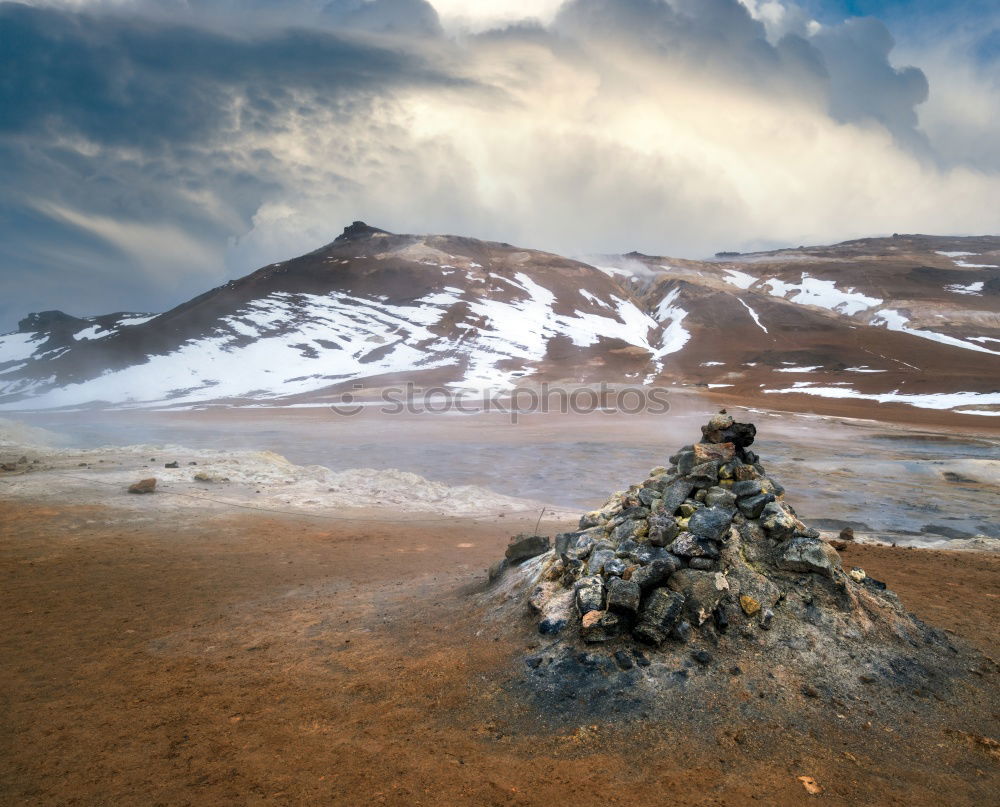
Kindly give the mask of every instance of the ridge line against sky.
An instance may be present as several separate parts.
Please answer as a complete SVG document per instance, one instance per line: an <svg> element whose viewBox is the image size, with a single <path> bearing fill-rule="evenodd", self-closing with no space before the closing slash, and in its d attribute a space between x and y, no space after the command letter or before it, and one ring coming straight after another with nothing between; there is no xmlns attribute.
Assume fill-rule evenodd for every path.
<svg viewBox="0 0 1000 807"><path fill-rule="evenodd" d="M63 2L0 3L0 331L11 330L26 312L57 307L81 316L116 310L159 311L265 264L315 249L357 218L393 231L455 233L575 255L627 251L695 257L726 249L751 250L901 232L1000 233L1000 13L994 3L879 0L532 0L292 0L280 3L221 0L78 0Z"/></svg>

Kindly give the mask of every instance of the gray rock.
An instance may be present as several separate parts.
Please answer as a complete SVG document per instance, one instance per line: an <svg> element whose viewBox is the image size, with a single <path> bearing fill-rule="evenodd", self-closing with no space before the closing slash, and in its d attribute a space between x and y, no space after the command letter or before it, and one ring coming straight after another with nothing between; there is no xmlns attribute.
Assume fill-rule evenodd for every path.
<svg viewBox="0 0 1000 807"><path fill-rule="evenodd" d="M576 541L575 545L570 547L569 551L566 554L573 558L584 560L588 557L595 546L596 542L593 536L588 534L582 534Z"/></svg>
<svg viewBox="0 0 1000 807"><path fill-rule="evenodd" d="M637 554L636 561L645 566L656 560L665 560L679 569L683 564L677 557L664 548L660 547L646 546Z"/></svg>
<svg viewBox="0 0 1000 807"><path fill-rule="evenodd" d="M746 497L756 496L762 493L762 485L759 480L753 479L749 480L738 481L733 484L731 490L734 495L739 499Z"/></svg>
<svg viewBox="0 0 1000 807"><path fill-rule="evenodd" d="M489 568L487 573L488 575L488 581L491 583L500 578L506 570L508 566L506 559L501 559L492 564Z"/></svg>
<svg viewBox="0 0 1000 807"><path fill-rule="evenodd" d="M549 551L550 547L550 539L546 536L520 534L512 538L505 552L505 556L509 563L516 564Z"/></svg>
<svg viewBox="0 0 1000 807"><path fill-rule="evenodd" d="M719 558L719 549L711 541L699 538L689 533L685 532L679 535L669 547L670 552L678 556L691 558L696 557Z"/></svg>
<svg viewBox="0 0 1000 807"><path fill-rule="evenodd" d="M710 507L720 507L731 510L736 506L737 497L731 490L721 487L713 487L707 490L705 498L705 503Z"/></svg>
<svg viewBox="0 0 1000 807"><path fill-rule="evenodd" d="M676 455L675 454L678 471L681 475L687 475L691 471L695 464L695 455L693 450L683 450Z"/></svg>
<svg viewBox="0 0 1000 807"><path fill-rule="evenodd" d="M648 591L665 583L670 576L680 568L680 563L672 554L669 559L655 559L647 565L632 572L631 581L636 583L642 591Z"/></svg>
<svg viewBox="0 0 1000 807"><path fill-rule="evenodd" d="M688 497L694 487L692 483L685 479L677 479L666 487L663 492L664 512L667 516L673 515L676 510Z"/></svg>
<svg viewBox="0 0 1000 807"><path fill-rule="evenodd" d="M764 506L760 519L761 526L768 532L769 536L778 540L783 540L792 536L796 528L796 519L790 514L777 502L771 502Z"/></svg>
<svg viewBox="0 0 1000 807"><path fill-rule="evenodd" d="M639 621L633 631L637 639L650 644L659 645L665 641L680 618L684 607L685 599L682 594L660 586L652 590L646 597L639 615Z"/></svg>
<svg viewBox="0 0 1000 807"><path fill-rule="evenodd" d="M603 572L605 576L612 577L620 577L624 572L627 567L625 563L622 559L616 557L609 560L604 563Z"/></svg>
<svg viewBox="0 0 1000 807"><path fill-rule="evenodd" d="M588 574L595 575L602 573L605 567L606 563L616 559L614 550L610 549L595 549L591 554L588 563Z"/></svg>
<svg viewBox="0 0 1000 807"><path fill-rule="evenodd" d="M600 611L604 608L605 587L602 579L596 576L581 578L575 585L575 602L578 613L582 616L591 611Z"/></svg>
<svg viewBox="0 0 1000 807"><path fill-rule="evenodd" d="M697 487L704 488L715 486L718 482L718 474L719 464L716 460L702 463L693 467L687 475L687 479Z"/></svg>
<svg viewBox="0 0 1000 807"><path fill-rule="evenodd" d="M659 495L658 491L644 486L638 493L638 497L641 503L647 507L651 506L654 500L661 498Z"/></svg>
<svg viewBox="0 0 1000 807"><path fill-rule="evenodd" d="M638 584L633 580L626 581L618 578L609 581L607 587L607 606L609 610L619 613L634 615L638 612L641 595L641 590Z"/></svg>
<svg viewBox="0 0 1000 807"><path fill-rule="evenodd" d="M616 526L612 534L612 538L617 541L622 541L633 536L640 522L630 518L626 519Z"/></svg>
<svg viewBox="0 0 1000 807"><path fill-rule="evenodd" d="M715 570L717 567L717 561L707 557L692 557L689 562L689 567L693 569L708 571Z"/></svg>
<svg viewBox="0 0 1000 807"><path fill-rule="evenodd" d="M679 534L681 530L673 516L669 514L665 513L664 514L651 516L648 523L649 525L648 540L653 546L662 547L669 545Z"/></svg>
<svg viewBox="0 0 1000 807"><path fill-rule="evenodd" d="M732 513L720 507L707 507L699 510L691 516L688 526L688 531L698 537L716 541L721 540L728 532L732 519Z"/></svg>
<svg viewBox="0 0 1000 807"><path fill-rule="evenodd" d="M756 519L760 518L766 505L774 501L774 494L759 494L757 495L740 499L738 503L738 507L741 514L749 519Z"/></svg>
<svg viewBox="0 0 1000 807"><path fill-rule="evenodd" d="M566 554L569 548L574 545L580 534L579 532L570 532L568 533L560 533L555 536L554 543L555 554L559 557Z"/></svg>
<svg viewBox="0 0 1000 807"><path fill-rule="evenodd" d="M790 571L814 573L832 578L836 570L841 568L840 556L832 546L820 540L805 538L794 538L786 547L778 563L780 568Z"/></svg>
<svg viewBox="0 0 1000 807"><path fill-rule="evenodd" d="M617 557L637 562L639 554L643 549L643 545L630 538L625 540L618 545L616 552Z"/></svg>

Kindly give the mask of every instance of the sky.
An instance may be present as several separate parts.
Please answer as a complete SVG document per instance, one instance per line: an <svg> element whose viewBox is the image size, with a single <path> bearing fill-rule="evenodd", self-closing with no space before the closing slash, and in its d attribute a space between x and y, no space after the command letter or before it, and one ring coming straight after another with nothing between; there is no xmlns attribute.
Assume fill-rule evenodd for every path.
<svg viewBox="0 0 1000 807"><path fill-rule="evenodd" d="M462 234L575 255L631 251L687 257L905 232L1000 234L1000 3L914 0L288 0L58 0L0 4L0 332L11 330L27 312L57 308L79 316L121 311L161 311L260 266L321 247L355 219L397 232Z"/></svg>

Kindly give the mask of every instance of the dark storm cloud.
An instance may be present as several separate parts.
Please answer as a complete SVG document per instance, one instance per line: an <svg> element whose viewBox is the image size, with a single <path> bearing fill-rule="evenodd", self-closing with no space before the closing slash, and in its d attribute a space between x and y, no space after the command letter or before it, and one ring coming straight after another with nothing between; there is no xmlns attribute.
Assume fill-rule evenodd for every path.
<svg viewBox="0 0 1000 807"><path fill-rule="evenodd" d="M80 5L51 0L33 5L0 2L0 332L30 310L63 307L78 315L114 309L162 309L264 263L314 248L356 217L395 229L461 232L572 252L632 249L702 254L723 246L753 246L751 239L797 243L912 228L935 229L936 221L985 220L1000 154L980 136L985 128L995 133L995 117L967 114L968 125L943 127L936 143L921 131L918 113L929 84L920 69L894 65L892 36L882 23L868 19L818 26L791 0L570 0L549 24L517 22L476 35L451 36L427 0L135 0L91 0ZM922 195L940 200L935 206L917 204Z"/></svg>

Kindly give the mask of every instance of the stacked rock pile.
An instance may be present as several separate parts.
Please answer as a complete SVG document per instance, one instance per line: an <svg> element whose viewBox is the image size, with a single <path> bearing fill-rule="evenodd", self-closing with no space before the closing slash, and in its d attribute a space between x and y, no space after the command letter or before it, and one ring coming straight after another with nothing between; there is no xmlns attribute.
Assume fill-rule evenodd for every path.
<svg viewBox="0 0 1000 807"><path fill-rule="evenodd" d="M694 631L714 642L734 624L770 631L785 597L794 592L807 610L819 596L849 611L861 588L869 594L885 588L859 571L844 574L838 552L798 518L781 485L769 475L751 448L757 431L752 424L738 423L723 410L702 427L702 440L684 447L669 459L669 466L654 468L646 480L612 496L600 509L582 515L577 531L556 535L553 552L547 539L523 535L512 541L507 563L523 562L532 555L541 562L529 599L532 609L540 615L539 632L554 635L575 627L585 642L592 643L628 638L653 646L690 639ZM824 592L809 593L813 584L820 584Z"/></svg>

